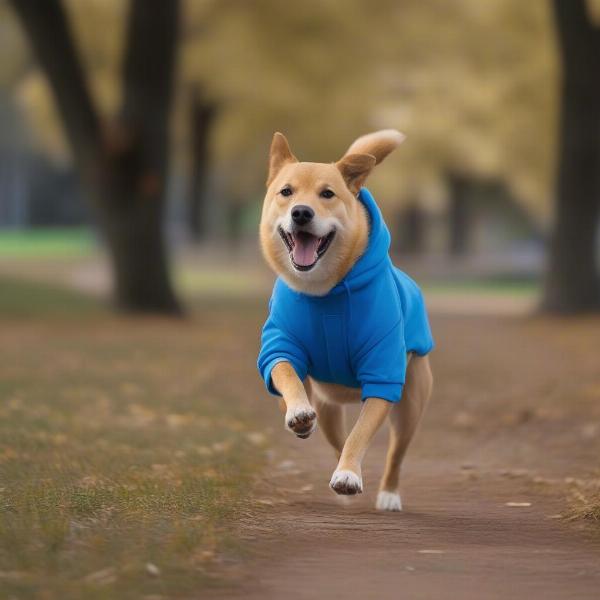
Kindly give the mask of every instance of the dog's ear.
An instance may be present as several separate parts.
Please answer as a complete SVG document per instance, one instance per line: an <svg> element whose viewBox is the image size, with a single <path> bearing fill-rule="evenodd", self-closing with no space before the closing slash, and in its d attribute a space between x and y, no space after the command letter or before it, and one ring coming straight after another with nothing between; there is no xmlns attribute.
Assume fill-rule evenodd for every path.
<svg viewBox="0 0 600 600"><path fill-rule="evenodd" d="M349 148L346 154L368 154L374 156L377 164L381 163L385 158L389 154L399 146L404 140L406 136L395 129L388 129L378 131L359 137Z"/></svg>
<svg viewBox="0 0 600 600"><path fill-rule="evenodd" d="M298 162L298 161L291 151L287 140L283 134L279 132L276 132L273 137L270 150L269 163L269 171L266 185L269 186L283 166L289 163Z"/></svg>
<svg viewBox="0 0 600 600"><path fill-rule="evenodd" d="M376 164L376 159L373 155L367 154L347 154L335 164L341 173L348 187L353 194L357 194L365 180Z"/></svg>

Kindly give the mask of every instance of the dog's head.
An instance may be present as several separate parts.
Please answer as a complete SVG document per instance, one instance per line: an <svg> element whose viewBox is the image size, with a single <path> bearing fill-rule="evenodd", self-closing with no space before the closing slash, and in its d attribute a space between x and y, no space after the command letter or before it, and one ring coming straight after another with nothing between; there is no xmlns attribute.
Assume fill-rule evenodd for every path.
<svg viewBox="0 0 600 600"><path fill-rule="evenodd" d="M404 135L395 130L383 130L358 138L338 162L331 164L299 162L292 153L285 137L280 133L275 133L270 150L269 173L260 226L261 247L268 263L293 289L312 295L324 295L342 279L365 250L368 239L368 218L364 207L357 197L360 188L375 165L379 163L403 141Z"/></svg>

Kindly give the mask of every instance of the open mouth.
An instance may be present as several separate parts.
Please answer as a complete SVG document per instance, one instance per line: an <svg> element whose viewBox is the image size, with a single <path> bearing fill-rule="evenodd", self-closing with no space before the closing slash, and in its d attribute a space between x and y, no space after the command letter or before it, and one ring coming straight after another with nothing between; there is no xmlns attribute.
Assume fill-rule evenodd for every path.
<svg viewBox="0 0 600 600"><path fill-rule="evenodd" d="M278 227L278 231L289 252L291 261L295 269L301 271L307 271L311 270L326 252L330 245L335 235L335 229L323 237L318 237L306 231L299 231L292 233L285 232L282 227Z"/></svg>

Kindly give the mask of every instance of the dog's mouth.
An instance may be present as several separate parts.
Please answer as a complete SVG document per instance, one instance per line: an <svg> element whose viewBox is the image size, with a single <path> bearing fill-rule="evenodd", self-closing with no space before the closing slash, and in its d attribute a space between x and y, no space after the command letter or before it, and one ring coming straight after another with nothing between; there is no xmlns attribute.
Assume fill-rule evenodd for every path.
<svg viewBox="0 0 600 600"><path fill-rule="evenodd" d="M278 227L278 232L288 250L292 264L297 271L307 271L311 270L327 251L335 235L335 229L322 237L318 237L306 231L298 231L291 233L286 232L282 227Z"/></svg>

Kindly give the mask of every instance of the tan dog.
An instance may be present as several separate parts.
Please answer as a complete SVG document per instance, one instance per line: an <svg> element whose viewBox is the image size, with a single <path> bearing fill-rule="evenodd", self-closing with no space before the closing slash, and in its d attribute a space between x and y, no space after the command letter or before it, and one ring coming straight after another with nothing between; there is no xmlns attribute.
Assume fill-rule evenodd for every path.
<svg viewBox="0 0 600 600"><path fill-rule="evenodd" d="M267 189L260 226L261 247L267 262L290 289L311 296L324 296L346 276L365 251L369 238L369 220L366 208L356 197L370 171L403 141L404 136L395 130L384 130L356 139L342 159L333 164L300 162L294 157L284 136L276 132L271 146ZM381 483L376 506L382 510L401 510L399 479L401 463L429 400L432 388L432 377L428 357L411 354L408 358L405 381L400 402L395 403L376 397L365 398L359 418L348 436L345 431L344 404L361 401L361 389L317 381L308 375L303 383L290 362L282 360L272 368L271 378L274 388L283 398L286 427L300 437L308 437L316 427L317 419L326 438L334 448L339 462L329 485L338 494L362 493L361 462L372 438L388 416L390 424L390 439L385 470Z"/></svg>

